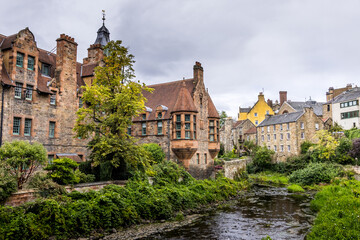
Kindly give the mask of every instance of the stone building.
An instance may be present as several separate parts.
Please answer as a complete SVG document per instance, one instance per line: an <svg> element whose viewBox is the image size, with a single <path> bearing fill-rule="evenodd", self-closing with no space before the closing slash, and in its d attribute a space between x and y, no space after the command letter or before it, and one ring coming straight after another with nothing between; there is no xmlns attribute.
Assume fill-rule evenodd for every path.
<svg viewBox="0 0 360 240"><path fill-rule="evenodd" d="M1 83L0 144L15 140L36 141L42 143L47 150L50 162L53 158L62 157L68 157L78 161L84 161L88 155L87 140L74 138L73 128L77 117L75 112L83 106L81 86L86 82L90 84L94 73L94 69L99 63L103 56L102 46L109 41L109 32L104 25L98 30L98 36L95 42L88 50L88 56L83 63L77 62L77 44L73 38L62 33L56 41L56 54L49 52L38 47L32 32L26 28L13 35L8 36L0 35L0 79Z"/></svg>
<svg viewBox="0 0 360 240"><path fill-rule="evenodd" d="M256 135L256 130L255 126L249 119L243 120L235 121L231 118L227 118L225 121L224 125L220 130L220 142L223 144L225 153L226 152L231 151L235 148L238 153L241 153L242 148L241 147L242 144L247 140L254 140ZM255 132L253 131L255 128ZM253 130L251 131L248 130Z"/></svg>
<svg viewBox="0 0 360 240"><path fill-rule="evenodd" d="M196 62L193 68L193 78L147 86L154 89L152 93L144 92L144 95L147 99L145 113L138 117L133 119L133 125L129 130L132 136L139 138L139 143L156 143L160 145L165 152L167 159L174 160L182 165L194 176L198 178L205 178L210 176L213 170L213 161L215 157L220 150L219 133L219 115L204 85L203 72L203 68L199 62Z"/></svg>
<svg viewBox="0 0 360 240"><path fill-rule="evenodd" d="M259 146L266 146L267 148L275 151L275 155L276 161L286 161L287 158L291 156L300 154L301 149L300 147L302 142L306 141L312 141L316 131L323 129L324 125L322 119L314 113L314 110L310 107L305 107L302 111L298 111L290 113L286 113L281 115L267 116L265 120L257 126L257 142Z"/></svg>
<svg viewBox="0 0 360 240"><path fill-rule="evenodd" d="M266 115L274 115L274 111L273 110L267 103L262 92L260 92L258 96L258 100L254 105L252 108L239 108L238 120L244 120L248 119L256 126L264 120Z"/></svg>

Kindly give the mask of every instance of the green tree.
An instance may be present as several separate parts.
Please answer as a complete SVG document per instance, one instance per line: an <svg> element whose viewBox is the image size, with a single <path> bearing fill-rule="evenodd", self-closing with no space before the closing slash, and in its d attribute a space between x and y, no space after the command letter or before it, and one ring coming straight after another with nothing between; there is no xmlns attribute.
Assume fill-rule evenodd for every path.
<svg viewBox="0 0 360 240"><path fill-rule="evenodd" d="M45 164L47 160L47 154L46 150L41 143L35 143L31 144L25 141L14 141L12 142L6 142L0 149L0 159L4 168L9 172L11 176L15 177L17 179L17 183L18 189L22 189L24 182L25 184L39 166Z"/></svg>
<svg viewBox="0 0 360 240"><path fill-rule="evenodd" d="M221 113L219 113L220 117L220 129L225 123L226 118L228 118L228 116L226 112L225 111L221 111Z"/></svg>
<svg viewBox="0 0 360 240"><path fill-rule="evenodd" d="M79 109L77 113L78 117L74 130L77 134L77 137L85 138L92 137L88 145L91 151L90 157L97 166L101 162L110 161L116 167L124 163L136 168L146 165L146 153L144 149L136 145L134 139L126 133L128 126L132 124L132 118L139 115L145 108L145 98L142 93L144 91L152 91L143 84L138 81L134 80L135 76L133 66L133 55L129 54L127 48L122 46L120 41L110 41L103 49L109 53L104 59L104 64L95 69L95 77L92 84L84 87L83 100L87 103L88 107Z"/></svg>
<svg viewBox="0 0 360 240"><path fill-rule="evenodd" d="M54 159L52 163L53 164L50 164L45 168L44 169L49 171L48 176L55 182L61 185L64 185L77 183L80 181L79 177L75 175L75 170L78 166L78 164L73 160L69 158L61 158L59 159Z"/></svg>
<svg viewBox="0 0 360 240"><path fill-rule="evenodd" d="M148 144L144 144L142 145L149 154L151 156L149 156L152 161L157 164L163 162L164 158L165 158L165 154L161 147L158 144L154 143L150 143Z"/></svg>
<svg viewBox="0 0 360 240"><path fill-rule="evenodd" d="M311 154L312 159L316 161L326 161L333 160L334 157L336 153L336 149L339 144L338 142L328 131L324 130L319 130L321 131L317 131L315 137L317 141L315 145L310 147L309 150Z"/></svg>

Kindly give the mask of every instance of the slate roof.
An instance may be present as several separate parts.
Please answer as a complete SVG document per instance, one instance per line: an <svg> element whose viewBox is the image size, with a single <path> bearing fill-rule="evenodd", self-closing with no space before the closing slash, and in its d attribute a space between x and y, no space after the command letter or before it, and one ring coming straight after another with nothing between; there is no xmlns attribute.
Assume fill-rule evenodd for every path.
<svg viewBox="0 0 360 240"><path fill-rule="evenodd" d="M244 113L246 113L250 112L251 108L241 108L239 109L240 113L246 112Z"/></svg>
<svg viewBox="0 0 360 240"><path fill-rule="evenodd" d="M291 106L291 107L297 111L302 111L305 107L309 107L313 108L314 113L318 116L322 116L323 114L322 107L324 103L320 102L317 102L315 101L310 100L305 102L299 102L287 101L285 102Z"/></svg>
<svg viewBox="0 0 360 240"><path fill-rule="evenodd" d="M358 99L360 96L360 88L356 87L351 89L350 89L342 93L336 97L332 100L332 103L339 103L354 100Z"/></svg>
<svg viewBox="0 0 360 240"><path fill-rule="evenodd" d="M255 134L256 132L256 127L253 127L249 129L249 130L244 133L245 134Z"/></svg>
<svg viewBox="0 0 360 240"><path fill-rule="evenodd" d="M0 43L0 49L2 49L3 50L8 49L12 47L12 44L15 40L17 36L17 34L12 34L14 35L7 36L1 35L3 36L3 40Z"/></svg>
<svg viewBox="0 0 360 240"><path fill-rule="evenodd" d="M267 126L277 124L281 124L285 123L296 122L298 118L300 118L304 113L304 111L298 111L296 112L278 115L271 115L266 118L258 125L258 127Z"/></svg>
<svg viewBox="0 0 360 240"><path fill-rule="evenodd" d="M2 70L0 74L1 74L0 78L2 83L8 85L10 85L15 86L15 85L11 80L5 68L5 64L3 62L2 66Z"/></svg>

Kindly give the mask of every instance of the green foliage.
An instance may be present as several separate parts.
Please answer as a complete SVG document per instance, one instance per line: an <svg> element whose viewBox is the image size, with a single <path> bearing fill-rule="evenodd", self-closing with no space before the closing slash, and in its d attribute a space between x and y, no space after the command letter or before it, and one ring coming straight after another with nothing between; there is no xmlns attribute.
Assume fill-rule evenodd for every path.
<svg viewBox="0 0 360 240"><path fill-rule="evenodd" d="M39 166L46 163L47 159L47 153L45 148L40 143L36 143L31 144L25 141L15 141L11 142L6 142L1 146L0 151L0 158L2 165L11 175L17 179L17 183L18 189L22 189L24 183L26 183L31 176L36 170Z"/></svg>
<svg viewBox="0 0 360 240"><path fill-rule="evenodd" d="M137 171L125 187L114 185L109 185L97 192L93 191L82 193L74 191L66 196L59 197L55 199L43 199L17 207L8 207L0 206L0 235L5 239L46 239L53 237L60 239L78 238L82 236L87 236L97 229L108 230L137 223L142 219L157 220L174 218L180 221L183 217L181 212L190 208L194 208L214 202L225 200L237 195L240 190L247 186L247 182L237 182L221 177L214 180L195 180L182 168L172 162L164 161L163 163L153 166L156 173L156 181L152 187L142 172ZM183 181L178 181L181 176Z"/></svg>
<svg viewBox="0 0 360 240"><path fill-rule="evenodd" d="M247 169L248 173L254 173L266 170L271 168L271 164L272 158L274 154L274 151L270 150L265 146L261 147L259 147L255 153L255 154L251 163L247 165Z"/></svg>
<svg viewBox="0 0 360 240"><path fill-rule="evenodd" d="M61 158L59 159L54 159L52 164L49 165L45 168L44 169L49 171L48 176L55 182L61 185L74 184L79 182L80 181L79 177L76 176L74 172L78 165L75 161L69 158Z"/></svg>
<svg viewBox="0 0 360 240"><path fill-rule="evenodd" d="M255 141L250 141L246 140L243 144L243 146L242 146L245 151L247 155L252 156L256 153L259 147L257 145Z"/></svg>
<svg viewBox="0 0 360 240"><path fill-rule="evenodd" d="M360 138L360 129L354 128L353 128L349 130L345 130L345 132L344 130L345 136L351 140L352 140Z"/></svg>
<svg viewBox="0 0 360 240"><path fill-rule="evenodd" d="M76 169L74 175L75 173L75 178L80 180L79 181L78 183L85 183L94 182L95 180L95 175L91 174L86 174L82 172L78 169Z"/></svg>
<svg viewBox="0 0 360 240"><path fill-rule="evenodd" d="M341 132L345 130L340 126L342 125L339 125L336 121L333 125L333 126L330 127L329 132L332 133L337 132Z"/></svg>
<svg viewBox="0 0 360 240"><path fill-rule="evenodd" d="M17 190L17 185L16 178L15 178L8 173L5 169L0 167L0 203L4 202L11 194Z"/></svg>
<svg viewBox="0 0 360 240"><path fill-rule="evenodd" d="M271 168L272 171L286 174L290 174L295 171L301 169L305 168L309 163L310 161L310 155L308 154L304 154L302 155L289 157L287 160L288 161L282 162L274 163Z"/></svg>
<svg viewBox="0 0 360 240"><path fill-rule="evenodd" d="M228 118L228 116L226 112L225 111L221 111L221 114L219 111L220 121L219 119L220 127L221 128L225 123L226 118Z"/></svg>
<svg viewBox="0 0 360 240"><path fill-rule="evenodd" d="M355 139L354 141L353 139L353 144L351 150L349 151L349 155L353 158L359 160L360 160L360 139Z"/></svg>
<svg viewBox="0 0 360 240"><path fill-rule="evenodd" d="M300 186L296 184L291 184L291 185L287 187L288 192L294 193L299 192L305 192L305 190Z"/></svg>
<svg viewBox="0 0 360 240"><path fill-rule="evenodd" d="M328 183L333 179L336 177L341 176L343 173L342 167L338 165L331 163L328 162L324 163L310 163L306 168L298 170L294 172L290 175L289 182L294 183L302 185L309 185L321 183Z"/></svg>
<svg viewBox="0 0 360 240"><path fill-rule="evenodd" d="M32 189L38 189L41 197L47 197L56 196L62 194L66 194L66 191L64 187L56 183L44 172L36 172L33 176L29 181L27 188Z"/></svg>
<svg viewBox="0 0 360 240"><path fill-rule="evenodd" d="M359 239L360 233L360 223L359 219L360 213L360 185L358 181L339 181L331 185L326 186L319 192L316 195L314 199L311 203L311 207L318 212L316 219L310 233L308 234L306 239Z"/></svg>
<svg viewBox="0 0 360 240"><path fill-rule="evenodd" d="M164 151L162 149L158 144L154 143L150 143L148 144L144 144L142 145L149 154L150 156L150 160L152 160L155 164L160 163L164 161L165 155Z"/></svg>
<svg viewBox="0 0 360 240"><path fill-rule="evenodd" d="M350 156L350 152L352 148L353 144L351 140L345 137L341 137L339 141L339 144L336 149L335 152L336 155L334 159L337 163L345 165L346 164L354 164L356 163L355 159Z"/></svg>
<svg viewBox="0 0 360 240"><path fill-rule="evenodd" d="M306 154L310 147L314 146L315 144L309 141L305 141L301 143L301 154Z"/></svg>
<svg viewBox="0 0 360 240"><path fill-rule="evenodd" d="M223 155L225 153L224 144L222 143L220 143L220 150L218 154L219 157Z"/></svg>
<svg viewBox="0 0 360 240"><path fill-rule="evenodd" d="M79 165L79 169L82 173L87 174L93 174L92 166L91 165L91 161L87 161L85 162L81 162Z"/></svg>
<svg viewBox="0 0 360 240"><path fill-rule="evenodd" d="M134 80L133 55L129 54L127 48L121 45L121 41L110 41L103 49L109 53L104 59L104 66L98 66L95 70L95 77L92 84L84 87L83 100L88 103L88 107L79 109L77 113L78 118L74 128L78 137L85 138L91 138L88 145L91 151L90 157L95 165L97 165L102 162L111 162L113 166L118 167L121 163L121 161L125 161L127 165L135 169L144 169L147 165L147 156L146 152L141 146L134 144L135 140L127 134L127 127L132 124L132 118L138 116L145 108L145 99L142 92L152 90L139 82Z"/></svg>
<svg viewBox="0 0 360 240"><path fill-rule="evenodd" d="M236 181L241 181L250 179L249 178L248 174L246 170L247 169L244 169L238 168L234 175L233 179Z"/></svg>
<svg viewBox="0 0 360 240"><path fill-rule="evenodd" d="M225 152L221 157L222 158L225 160L229 160L234 158L238 158L239 156L235 153L233 152L235 151L227 151L229 152Z"/></svg>
<svg viewBox="0 0 360 240"><path fill-rule="evenodd" d="M271 172L261 172L259 173L250 175L250 179L251 178L258 182L264 183L279 184L284 185L288 184L289 180L288 176L287 176L283 174Z"/></svg>
<svg viewBox="0 0 360 240"><path fill-rule="evenodd" d="M224 161L218 158L215 158L214 161L214 165L217 166L222 166L224 163Z"/></svg>

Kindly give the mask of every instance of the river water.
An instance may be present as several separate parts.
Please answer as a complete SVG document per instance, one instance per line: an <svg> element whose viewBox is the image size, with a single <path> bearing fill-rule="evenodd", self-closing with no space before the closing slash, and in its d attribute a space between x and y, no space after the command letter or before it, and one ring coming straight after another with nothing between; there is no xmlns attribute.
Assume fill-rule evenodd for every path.
<svg viewBox="0 0 360 240"><path fill-rule="evenodd" d="M311 223L314 215L309 208L311 197L307 194L296 195L288 193L286 188L255 186L237 200L225 205L220 209L209 213L195 222L189 225L171 231L156 234L146 237L146 239L170 239L174 240L183 239L222 239L226 240L239 239L260 239L269 235L273 240L284 239L303 239L311 227Z"/></svg>

